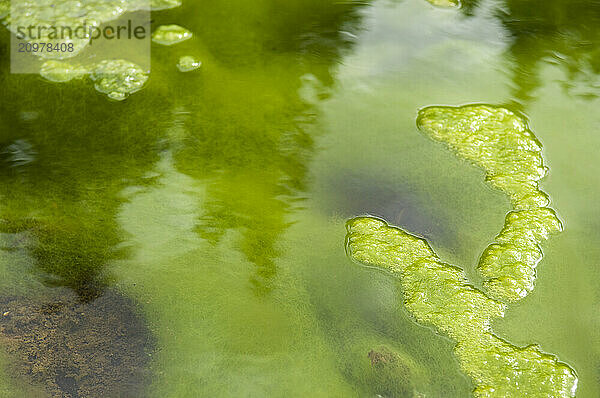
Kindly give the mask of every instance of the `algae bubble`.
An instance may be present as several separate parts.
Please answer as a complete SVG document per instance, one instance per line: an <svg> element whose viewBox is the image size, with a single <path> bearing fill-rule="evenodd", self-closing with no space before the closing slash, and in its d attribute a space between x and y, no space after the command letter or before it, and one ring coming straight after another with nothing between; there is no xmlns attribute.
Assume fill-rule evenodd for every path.
<svg viewBox="0 0 600 398"><path fill-rule="evenodd" d="M86 67L76 64L70 64L65 62L52 60L46 61L42 66L40 72L41 76L53 82L67 82L87 75L95 84L96 90L107 95L110 98L114 100L124 100L131 94L140 90L145 84L148 78L148 74L140 67L134 63L120 59L114 60L104 60L94 65Z"/></svg>
<svg viewBox="0 0 600 398"><path fill-rule="evenodd" d="M187 29L182 27L178 25L160 25L155 31L152 35L152 41L162 45L166 45L168 46L176 44L189 39L192 37L192 32Z"/></svg>
<svg viewBox="0 0 600 398"><path fill-rule="evenodd" d="M537 346L517 347L495 336L491 329L491 320L504 317L505 303L520 300L534 289L535 269L543 254L540 244L552 234L562 230L562 224L549 205L548 196L539 189L538 182L547 172L541 153L541 145L523 119L509 110L485 105L470 105L459 107L430 107L420 110L417 121L418 127L431 138L444 143L461 157L484 169L487 182L506 193L512 199L513 209L506 217L504 227L493 243L485 249L478 266L479 271L485 278L484 284L487 294L477 289L469 283L463 270L442 261L424 239L412 235L381 220L369 217L356 218L348 222L347 251L354 260L390 271L400 279L406 307L418 322L432 326L458 343L454 350L464 372L474 380L476 397L536 396L543 397L574 397L577 387L577 377L574 370L553 356L542 352Z"/></svg>
<svg viewBox="0 0 600 398"><path fill-rule="evenodd" d="M507 109L481 105L470 105L458 107L430 107L422 109L419 113L417 124L424 133L433 139L444 143L459 156L484 169L486 173L486 182L507 194L511 199L513 210L506 217L504 227L494 242L484 251L477 268L485 278L484 286L493 297L508 302L520 300L533 290L536 268L542 257L541 243L553 233L562 231L562 225L553 209L546 207L549 203L549 196L540 189L538 183L546 174L548 169L543 162L541 144L529 129L525 120Z"/></svg>
<svg viewBox="0 0 600 398"><path fill-rule="evenodd" d="M179 60L177 65L178 69L182 72L187 72L195 70L199 68L201 68L200 67L202 63L191 56L182 56Z"/></svg>

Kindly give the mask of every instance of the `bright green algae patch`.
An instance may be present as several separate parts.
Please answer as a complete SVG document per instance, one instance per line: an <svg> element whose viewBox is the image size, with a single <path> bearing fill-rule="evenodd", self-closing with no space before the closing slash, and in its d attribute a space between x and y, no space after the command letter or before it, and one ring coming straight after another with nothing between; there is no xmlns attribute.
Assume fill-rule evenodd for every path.
<svg viewBox="0 0 600 398"><path fill-rule="evenodd" d="M388 225L380 220L366 217L353 219L348 224L347 248L352 258L369 265L385 268L399 277L403 288L406 306L418 322L432 326L458 342L455 351L463 369L475 382L475 397L533 396L538 397L570 397L575 395L578 381L574 371L551 355L543 353L535 346L519 348L495 336L490 327L492 319L504 316L505 302L518 301L534 289L535 269L543 254L540 245L551 233L562 231L562 226L554 211L548 207L549 197L539 189L538 182L547 172L541 153L541 145L528 128L524 120L508 110L484 105L470 105L461 107L431 107L420 110L417 123L420 129L435 140L443 142L458 154L486 171L486 181L510 196L514 208L506 217L504 227L493 243L483 253L478 268L485 278L484 285L487 295L470 285L461 269L441 261L425 240Z"/></svg>
<svg viewBox="0 0 600 398"><path fill-rule="evenodd" d="M541 145L523 119L507 109L481 105L470 105L460 107L430 107L420 110L417 122L420 129L431 138L444 143L460 156L485 170L487 182L506 193L510 197L514 210L507 215L503 229L496 239L483 253L478 268L485 278L484 285L492 297L508 302L518 301L534 289L535 269L542 256L540 245L551 233L562 231L562 225L554 211L548 207L549 197L539 189L538 182L547 172L541 153Z"/></svg>
<svg viewBox="0 0 600 398"><path fill-rule="evenodd" d="M460 341L466 340L488 328L491 317L501 317L504 313L504 304L489 298L468 284L464 273L460 268L441 262L426 241L406 233L402 230L387 226L386 222L373 218L365 217L354 219L348 223L348 236L347 247L352 258L367 264L387 268L400 278L405 296L405 304L419 322L435 325L441 331Z"/></svg>
<svg viewBox="0 0 600 398"><path fill-rule="evenodd" d="M476 397L512 397L521 396L544 397L571 397L575 395L577 377L571 368L551 355L543 353L535 346L520 348L500 339L491 332L490 325L492 319L503 316L505 305L490 298L469 284L463 271L459 268L442 262L425 240L411 235L400 229L389 226L381 220L368 217L359 217L348 222L347 249L351 257L365 264L386 269L399 277L404 294L406 308L415 316L418 322L432 326L457 341L455 351L463 370L474 380Z"/></svg>
<svg viewBox="0 0 600 398"><path fill-rule="evenodd" d="M507 215L504 227L496 238L496 242L486 248L480 260L478 267L479 272L486 278L484 285L491 296L507 301L516 301L524 297L533 290L536 273L536 267L543 254L539 245L542 241L547 239L550 233L561 231L562 226L553 210L548 208L538 208L529 210L513 211Z"/></svg>

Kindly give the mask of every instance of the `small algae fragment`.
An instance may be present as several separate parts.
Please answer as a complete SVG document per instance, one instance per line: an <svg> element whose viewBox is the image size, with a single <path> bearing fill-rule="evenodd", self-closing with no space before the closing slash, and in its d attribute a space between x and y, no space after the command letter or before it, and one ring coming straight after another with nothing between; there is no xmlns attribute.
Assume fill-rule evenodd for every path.
<svg viewBox="0 0 600 398"><path fill-rule="evenodd" d="M49 81L61 83L80 78L84 76L87 72L85 68L78 65L75 65L64 62L52 60L48 60L42 65L40 71L41 76Z"/></svg>
<svg viewBox="0 0 600 398"><path fill-rule="evenodd" d="M161 25L156 29L152 35L152 41L164 45L173 45L191 38L192 36L192 32L178 25Z"/></svg>
<svg viewBox="0 0 600 398"><path fill-rule="evenodd" d="M9 14L10 10L10 1L8 0L0 0L0 19L3 19Z"/></svg>
<svg viewBox="0 0 600 398"><path fill-rule="evenodd" d="M459 156L486 170L486 182L504 192L511 198L514 210L507 215L503 229L496 239L484 252L477 269L485 278L484 285L492 297L507 302L519 301L533 290L536 266L542 257L541 243L553 233L562 231L562 224L552 209L546 207L549 203L548 195L540 190L537 182L548 173L541 154L542 147L523 119L506 109L482 105L470 105L459 107L428 107L420 111L417 123L420 129L433 139L445 143Z"/></svg>
<svg viewBox="0 0 600 398"><path fill-rule="evenodd" d="M147 73L134 63L123 60L104 60L97 64L93 69L90 75L91 79L95 82L95 88L99 91L106 94L110 98L116 100L123 100L133 93L140 90L144 85L148 78Z"/></svg>
<svg viewBox="0 0 600 398"><path fill-rule="evenodd" d="M474 396L479 397L574 397L577 385L577 376L569 366L560 362L553 356L542 352L535 346L520 348L504 341L493 334L490 327L492 319L504 316L504 304L488 297L468 283L465 274L461 269L442 262L425 240L414 236L400 229L389 226L382 220L369 217L360 217L348 221L347 250L352 258L365 264L389 270L400 279L406 307L420 323L432 326L456 341L455 353L464 372L473 379L475 385Z"/></svg>
<svg viewBox="0 0 600 398"><path fill-rule="evenodd" d="M437 7L446 8L456 8L460 7L460 1L458 0L427 0L429 3Z"/></svg>
<svg viewBox="0 0 600 398"><path fill-rule="evenodd" d="M187 72L192 71L197 69L201 67L201 62L196 60L194 57L190 56L182 56L179 60L177 65L178 69L182 72Z"/></svg>

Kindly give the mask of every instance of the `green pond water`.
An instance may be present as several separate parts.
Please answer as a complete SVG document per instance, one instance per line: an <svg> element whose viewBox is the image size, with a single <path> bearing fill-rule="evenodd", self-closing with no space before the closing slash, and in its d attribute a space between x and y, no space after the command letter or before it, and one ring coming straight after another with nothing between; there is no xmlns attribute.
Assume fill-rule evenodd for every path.
<svg viewBox="0 0 600 398"><path fill-rule="evenodd" d="M470 397L476 387L454 352L456 342L433 325L418 322L419 315L404 305L402 279L357 263L346 254L346 222L357 216L372 215L426 240L442 261L462 268L470 283L484 291L485 282L478 270L479 258L505 224L505 215L515 208L507 194L485 182L485 173L418 129L417 114L425 106L479 103L505 107L524 120L542 146L542 155L549 172L540 182L565 230L545 242L534 285L523 298L507 303L504 315L490 320L494 335L518 348L534 344L573 369L578 378L576 397L600 397L600 248L600 218L596 200L600 193L600 51L600 1L536 0L463 1L459 9L453 1L395 0L353 1L316 0L184 1L180 7L152 12L153 26L179 25L193 34L175 45L152 44L152 70L144 86L124 100L110 100L86 78L57 84L37 75L10 74L9 29L0 28L0 397ZM193 57L192 61L180 71L181 57Z"/></svg>

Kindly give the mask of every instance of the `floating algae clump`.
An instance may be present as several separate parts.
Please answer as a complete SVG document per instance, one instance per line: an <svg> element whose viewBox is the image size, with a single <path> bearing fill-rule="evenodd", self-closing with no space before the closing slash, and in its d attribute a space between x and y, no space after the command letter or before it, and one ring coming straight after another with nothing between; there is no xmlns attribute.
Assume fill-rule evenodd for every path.
<svg viewBox="0 0 600 398"><path fill-rule="evenodd" d="M190 56L182 56L179 60L177 65L178 69L182 72L187 72L192 71L197 69L201 67L201 62L196 60L194 57Z"/></svg>
<svg viewBox="0 0 600 398"><path fill-rule="evenodd" d="M365 264L386 269L399 277L404 294L406 306L418 322L436 327L440 331L457 341L455 351L464 372L474 380L476 397L514 397L521 396L544 397L574 397L578 379L573 370L565 364L558 362L554 356L543 353L535 346L519 348L500 339L491 332L490 325L492 319L503 316L504 304L490 298L469 284L463 271L456 267L442 262L425 240L411 235L400 229L388 226L384 221L368 217L359 217L348 222L347 248L351 257Z"/></svg>
<svg viewBox="0 0 600 398"><path fill-rule="evenodd" d="M140 90L147 80L148 76L140 67L133 63L123 60L105 60L97 64L90 74L91 79L95 81L95 88L99 91L108 95L109 98L116 100L123 100L130 94Z"/></svg>
<svg viewBox="0 0 600 398"><path fill-rule="evenodd" d="M432 138L445 143L460 156L483 168L486 172L486 181L509 195L515 208L541 207L548 205L548 196L539 189L537 182L546 175L547 169L543 164L541 145L529 130L525 121L507 109L481 105L469 105L461 107L430 107L422 109L419 113L417 123L420 129Z"/></svg>
<svg viewBox="0 0 600 398"><path fill-rule="evenodd" d="M486 170L486 181L510 196L514 208L506 217L504 227L493 243L484 250L478 268L484 277L485 294L469 284L462 269L445 263L437 256L425 240L388 225L381 220L367 217L353 219L348 223L347 249L352 258L366 264L387 269L400 278L407 308L420 323L430 325L458 342L455 351L464 372L473 379L475 386L474 394L478 397L573 397L577 387L577 377L572 369L552 356L541 352L537 346L517 347L495 336L490 328L491 320L503 316L506 302L518 301L534 288L535 269L542 256L540 245L552 233L562 231L562 226L554 211L548 207L549 197L539 189L538 182L547 172L541 154L541 146L524 121L509 110L482 105L471 105L460 107L429 107L420 111L417 123L420 129L435 140L443 142L459 155Z"/></svg>
<svg viewBox="0 0 600 398"><path fill-rule="evenodd" d="M163 25L158 27L152 35L152 41L164 45L173 45L191 38L192 36L192 32L178 25Z"/></svg>
<svg viewBox="0 0 600 398"><path fill-rule="evenodd" d="M118 59L116 60L104 60L88 68L78 65L74 65L64 62L51 60L44 63L41 68L40 73L42 77L54 82L65 82L88 75L95 83L96 90L105 94L110 98L116 100L124 100L131 94L142 89L148 78L148 74L136 64L125 60Z"/></svg>
<svg viewBox="0 0 600 398"><path fill-rule="evenodd" d="M514 210L507 215L503 229L496 239L484 252L477 269L485 278L484 285L492 297L508 302L516 301L526 296L534 287L535 269L542 256L540 245L551 233L562 231L562 226L554 211L547 207L549 200L547 195L539 189L538 182L547 172L541 153L541 145L529 129L525 121L507 109L481 105L471 105L460 107L430 107L420 110L417 123L420 129L433 139L443 142L459 155L485 170L487 182L504 192L511 198Z"/></svg>

